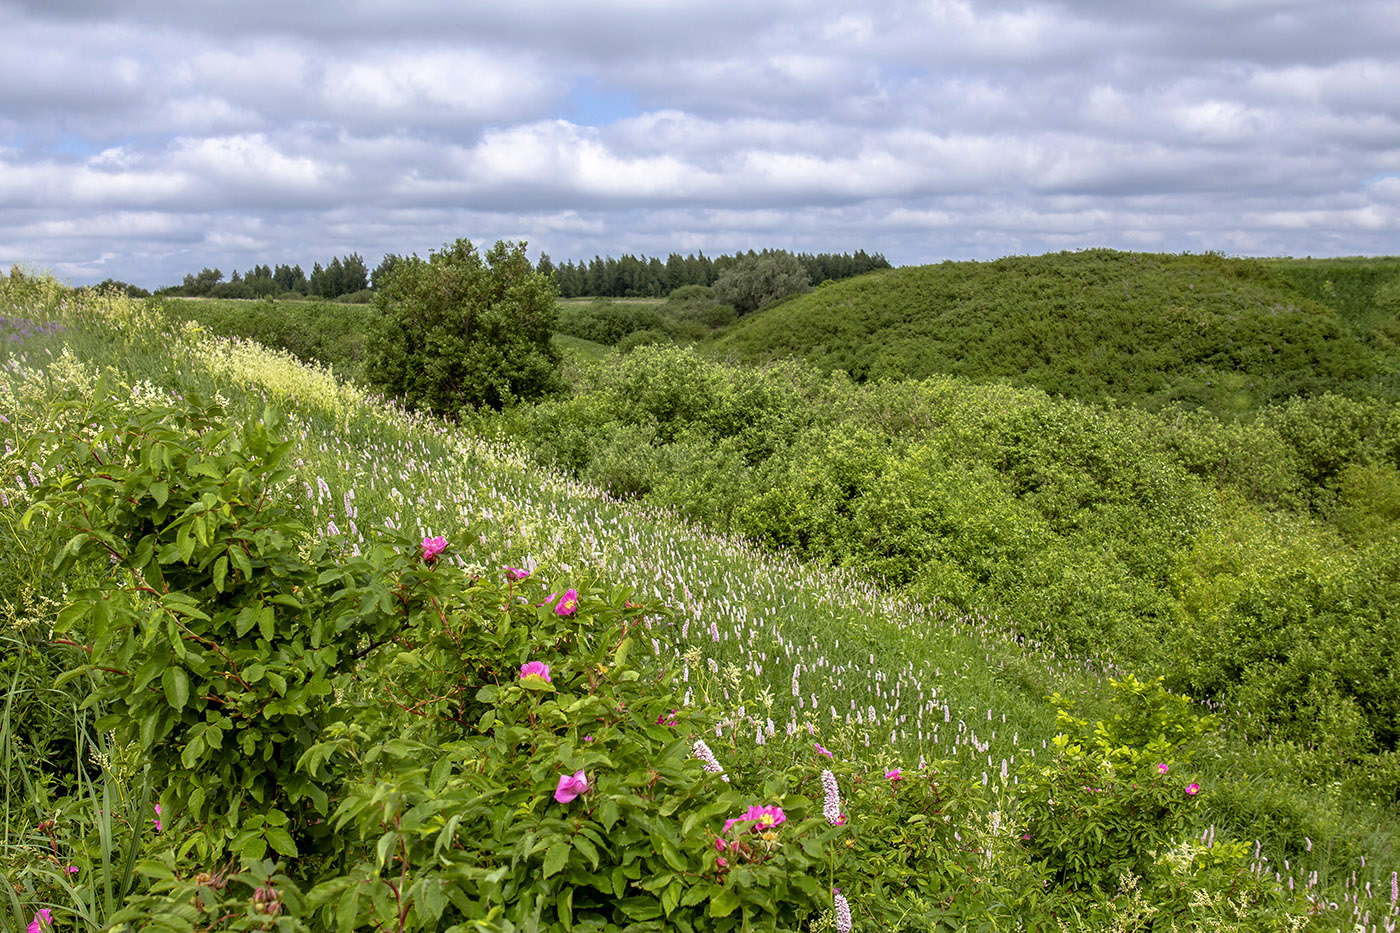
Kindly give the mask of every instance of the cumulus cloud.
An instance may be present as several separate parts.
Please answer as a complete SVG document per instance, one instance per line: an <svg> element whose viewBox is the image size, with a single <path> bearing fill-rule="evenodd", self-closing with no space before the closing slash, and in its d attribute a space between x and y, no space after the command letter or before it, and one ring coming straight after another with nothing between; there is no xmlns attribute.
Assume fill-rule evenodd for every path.
<svg viewBox="0 0 1400 933"><path fill-rule="evenodd" d="M420 0L394 5L223 1L195 4L82 0L0 0L0 265L26 261L87 282L111 275L153 287L203 267L322 261L331 255L424 252L458 236L526 238L558 259L607 254L784 247L809 251L875 249L899 263L1093 246L1280 254L1399 253L1400 86L1400 7L1385 0L1146 0L1128 5L1110 0L895 0L865 10L831 2L547 2L452 7Z"/></svg>

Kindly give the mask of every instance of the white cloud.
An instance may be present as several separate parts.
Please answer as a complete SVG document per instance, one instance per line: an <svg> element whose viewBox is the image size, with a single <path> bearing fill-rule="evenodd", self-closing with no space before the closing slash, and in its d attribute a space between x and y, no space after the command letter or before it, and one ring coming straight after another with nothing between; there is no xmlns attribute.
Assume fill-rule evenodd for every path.
<svg viewBox="0 0 1400 933"><path fill-rule="evenodd" d="M1382 0L1193 2L893 0L875 9L825 2L616 2L589 6L533 0L508 6L272 4L266 0L181 4L0 1L0 268L19 260L160 284L207 264L227 269L264 261L319 261L343 253L424 252L462 234L480 240L522 233L557 259L605 253L762 248L881 250L898 263L1101 244L1160 249L1240 249L1299 253L1400 253L1396 173L1400 173L1400 7ZM573 94L610 93L597 126L580 125Z"/></svg>

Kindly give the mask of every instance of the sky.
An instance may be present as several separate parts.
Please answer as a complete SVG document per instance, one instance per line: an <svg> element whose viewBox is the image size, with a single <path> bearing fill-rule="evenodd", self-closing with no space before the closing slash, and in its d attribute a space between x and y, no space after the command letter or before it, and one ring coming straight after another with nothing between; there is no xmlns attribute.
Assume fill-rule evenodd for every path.
<svg viewBox="0 0 1400 933"><path fill-rule="evenodd" d="M484 247L499 239L528 241L530 254L562 259L777 248L803 252L877 251L897 265L1096 248L1266 256L1400 255L1400 3L1393 0L1069 0L1057 3L943 0L860 2L720 0L469 3L350 0L0 0L0 272L17 263L80 285L112 278L154 289L202 269L322 262L357 251L373 267L384 253L423 255L463 236Z"/></svg>

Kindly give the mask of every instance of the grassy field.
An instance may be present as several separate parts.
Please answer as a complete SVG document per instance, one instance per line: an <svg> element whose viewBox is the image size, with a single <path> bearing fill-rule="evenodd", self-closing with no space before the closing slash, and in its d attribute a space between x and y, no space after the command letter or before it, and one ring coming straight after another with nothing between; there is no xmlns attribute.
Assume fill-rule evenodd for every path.
<svg viewBox="0 0 1400 933"><path fill-rule="evenodd" d="M120 299L77 299L51 283L10 281L4 296L13 339L0 379L10 475L0 545L10 686L0 726L5 815L0 864L10 888L4 921L18 930L43 906L54 911L58 929L103 929L122 904L112 887L160 891L160 858L185 880L203 868L179 843L197 828L174 813L159 837L99 818L83 780L134 808L141 801L139 748L109 745L78 705L80 681L57 690L52 678L75 658L47 635L69 591L102 578L101 565L60 580L48 568L65 543L19 527L40 467L17 456L34 435L70 424L65 413L103 395L170 405L186 398L216 399L233 425L259 420L270 403L280 414L276 430L290 440L296 512L316 540L339 542L347 551L370 547L373 527L386 525L460 544L459 561L470 574L519 565L548 580L602 579L671 605L675 615L650 633L659 656L680 671L677 692L714 717L706 739L740 784L758 790L773 773L812 761L814 744L830 750L844 780L935 761L968 804L938 863L962 868L931 901L900 900L865 880L892 857L872 828L895 829L856 809L849 837L863 857L845 870L858 930L894 927L880 899L902 906L906 929L1042 929L1058 921L1073 929L1321 929L1382 928L1396 916L1390 883L1398 866L1395 814L1315 785L1264 744L1242 747L1223 731L1207 736L1193 763L1174 767L1199 786L1179 841L1186 868L1162 855L1161 907L1134 895L1096 900L1044 897L1032 889L1022 831L1029 817L1022 779L1056 759L1052 738L1065 727L1045 697L1053 692L1072 697L1089 720L1122 714L1105 679L1126 673L1092 653L1070 656L1038 646L986 611L891 595L860 570L836 570L765 550L694 524L673 511L627 502L539 467L515 448L395 410L331 374L252 343L215 336L212 324L177 327L145 305ZM1198 874L1217 838L1240 841L1239 873L1222 889ZM85 745L57 740L56 724L90 738L101 754L73 760ZM1209 904L1167 899L1171 885L1196 885ZM347 860L375 842L342 839ZM137 853L122 870L115 853ZM301 917L316 930L319 913Z"/></svg>

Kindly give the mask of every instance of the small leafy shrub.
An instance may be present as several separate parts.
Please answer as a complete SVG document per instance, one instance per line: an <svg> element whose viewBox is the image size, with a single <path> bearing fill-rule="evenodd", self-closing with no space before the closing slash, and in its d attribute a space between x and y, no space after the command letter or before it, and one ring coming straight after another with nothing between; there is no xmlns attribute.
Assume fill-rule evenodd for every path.
<svg viewBox="0 0 1400 933"><path fill-rule="evenodd" d="M1130 874L1150 882L1158 872L1159 856L1180 837L1189 813L1198 800L1199 784L1185 780L1179 763L1189 759L1190 745L1214 725L1212 717L1195 715L1188 698L1168 693L1158 681L1143 683L1130 676L1113 684L1118 707L1112 719L1091 724L1072 716L1064 699L1056 696L1061 722L1074 731L1055 736L1053 761L1049 765L1033 764L1023 769L1019 795L1025 818L1024 843L1030 858L1043 866L1057 885L1076 891L1110 893L1118 887L1120 877Z"/></svg>
<svg viewBox="0 0 1400 933"><path fill-rule="evenodd" d="M271 849L288 856L299 853L291 814L328 812L328 788L297 769L297 759L331 718L331 697L356 665L358 645L379 638L390 616L377 605L332 607L318 589L318 575L339 565L341 557L310 537L285 497L289 473L282 463L290 443L276 440L269 429L273 414L238 427L227 425L218 406L189 398L180 406L154 404L123 413L101 400L84 415L99 427L84 435L37 434L30 452L46 473L31 511L53 511L66 539L54 566L63 575L80 567L107 566L97 585L76 589L56 619L55 636L84 652L59 683L85 676L92 682L89 702L106 711L97 728L114 730L119 743L135 742L145 756L165 814L182 814L202 826L192 844L210 859L229 851L257 859Z"/></svg>

